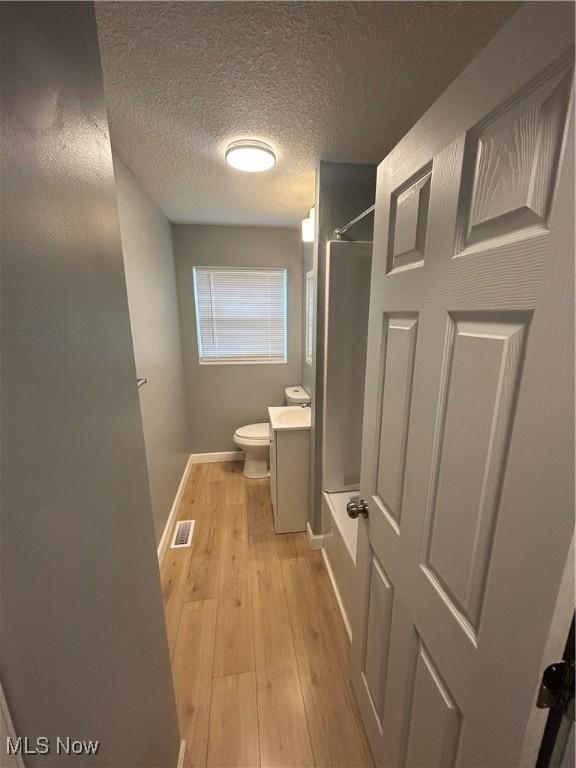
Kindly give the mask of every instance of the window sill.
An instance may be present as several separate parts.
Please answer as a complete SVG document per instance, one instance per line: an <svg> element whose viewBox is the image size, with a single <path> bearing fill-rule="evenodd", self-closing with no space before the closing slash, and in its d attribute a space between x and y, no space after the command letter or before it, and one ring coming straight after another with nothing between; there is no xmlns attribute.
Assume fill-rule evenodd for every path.
<svg viewBox="0 0 576 768"><path fill-rule="evenodd" d="M234 365L287 365L288 361L286 360L208 360L199 360L199 366L211 366Z"/></svg>

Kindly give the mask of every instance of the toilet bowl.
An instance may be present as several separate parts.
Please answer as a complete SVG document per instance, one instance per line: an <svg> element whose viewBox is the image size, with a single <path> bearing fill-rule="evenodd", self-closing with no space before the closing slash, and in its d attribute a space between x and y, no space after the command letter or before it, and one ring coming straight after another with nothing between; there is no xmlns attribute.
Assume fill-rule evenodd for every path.
<svg viewBox="0 0 576 768"><path fill-rule="evenodd" d="M236 430L233 438L234 442L245 454L243 473L246 477L254 479L268 477L270 473L268 465L270 446L270 435L268 422L245 425Z"/></svg>
<svg viewBox="0 0 576 768"><path fill-rule="evenodd" d="M254 479L269 477L270 430L268 422L266 422L247 425L237 429L233 437L234 442L245 454L243 473L246 477ZM304 388L299 385L287 387L285 391L285 399L286 405L297 405L304 406L310 404L310 397Z"/></svg>

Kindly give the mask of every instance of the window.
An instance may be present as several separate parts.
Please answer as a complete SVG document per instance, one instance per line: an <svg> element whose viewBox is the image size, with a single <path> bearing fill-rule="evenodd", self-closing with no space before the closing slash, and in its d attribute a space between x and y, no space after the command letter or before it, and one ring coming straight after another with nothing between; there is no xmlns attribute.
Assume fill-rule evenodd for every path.
<svg viewBox="0 0 576 768"><path fill-rule="evenodd" d="M305 328L305 362L312 366L313 348L313 326L314 304L314 275L313 271L309 271L306 275L306 282L305 299L306 303Z"/></svg>
<svg viewBox="0 0 576 768"><path fill-rule="evenodd" d="M261 268L204 268L194 268L193 272L199 357L201 363L286 363L287 357L287 269Z"/></svg>

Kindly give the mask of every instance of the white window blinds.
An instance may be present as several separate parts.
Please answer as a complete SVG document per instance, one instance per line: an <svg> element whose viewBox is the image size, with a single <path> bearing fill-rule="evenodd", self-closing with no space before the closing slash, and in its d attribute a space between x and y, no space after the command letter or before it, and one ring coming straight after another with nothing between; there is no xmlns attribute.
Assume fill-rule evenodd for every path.
<svg viewBox="0 0 576 768"><path fill-rule="evenodd" d="M214 268L194 268L193 272L199 356L202 363L250 362L269 363L286 362L287 350L287 273L285 269L262 268L245 268L235 269L218 267Z"/></svg>
<svg viewBox="0 0 576 768"><path fill-rule="evenodd" d="M305 298L306 302L305 333L305 357L306 363L312 365L313 349L313 322L314 300L314 290L313 271L306 273L306 285Z"/></svg>

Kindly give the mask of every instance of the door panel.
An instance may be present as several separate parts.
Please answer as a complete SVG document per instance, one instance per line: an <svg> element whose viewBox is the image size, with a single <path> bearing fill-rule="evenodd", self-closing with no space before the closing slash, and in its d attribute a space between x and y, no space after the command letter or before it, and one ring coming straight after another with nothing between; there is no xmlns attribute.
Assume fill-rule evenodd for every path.
<svg viewBox="0 0 576 768"><path fill-rule="evenodd" d="M376 486L376 499L383 511L389 518L394 529L398 532L400 523L407 437L411 397L414 358L417 330L417 318L401 317L387 317L385 321L385 342L380 433L380 440Z"/></svg>
<svg viewBox="0 0 576 768"><path fill-rule="evenodd" d="M558 73L556 67L533 82L471 132L466 162L473 170L467 182L466 200L470 200L465 217L467 221L463 248L535 227L535 231L546 228L564 130L566 112L569 101L571 77L570 67L561 61Z"/></svg>
<svg viewBox="0 0 576 768"><path fill-rule="evenodd" d="M353 628L352 679L374 753L380 765L443 768L450 765L510 768L520 763L539 677L550 649L548 633L573 533L574 485L574 314L572 44L573 8L527 4L378 167L362 456L361 495L368 501L369 519L359 521L357 613Z"/></svg>
<svg viewBox="0 0 576 768"><path fill-rule="evenodd" d="M512 423L512 415L517 389L526 323L519 319L513 322L477 316L475 320L449 318L452 341L445 364L448 370L445 389L440 398L435 440L441 444L436 465L432 465L431 478L433 488L430 494L432 502L428 515L429 525L425 547L424 567L437 578L432 581L471 625L476 636L496 519L498 494L505 463L504 455ZM466 425L466 440L462 441L462 425Z"/></svg>
<svg viewBox="0 0 576 768"><path fill-rule="evenodd" d="M394 192L392 196L390 234L388 261L388 271L395 271L422 266L424 262L425 244L426 240L432 168L428 165Z"/></svg>
<svg viewBox="0 0 576 768"><path fill-rule="evenodd" d="M420 638L418 638L410 711L408 716L409 728L407 737L405 765L414 768L431 765L443 766L450 768L455 764L461 721L461 714Z"/></svg>
<svg viewBox="0 0 576 768"><path fill-rule="evenodd" d="M368 610L364 672L365 684L369 692L372 704L379 718L383 716L385 676L393 601L393 588L382 567L374 556L372 563L370 578L370 590L368 602Z"/></svg>

